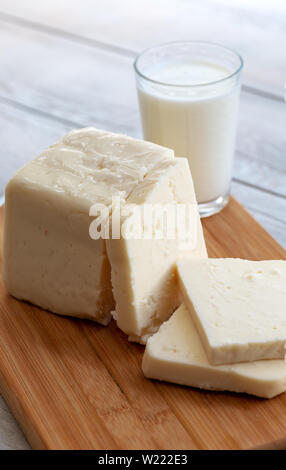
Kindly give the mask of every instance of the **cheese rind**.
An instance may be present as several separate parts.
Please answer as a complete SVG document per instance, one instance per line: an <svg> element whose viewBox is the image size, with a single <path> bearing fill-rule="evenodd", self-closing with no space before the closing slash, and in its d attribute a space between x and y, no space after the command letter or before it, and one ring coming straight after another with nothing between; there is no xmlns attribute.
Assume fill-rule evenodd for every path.
<svg viewBox="0 0 286 470"><path fill-rule="evenodd" d="M106 252L105 241L101 239L94 240L89 237L89 228L92 220L89 215L90 206L96 203L103 203L110 209L113 196L118 196L124 202L135 187L139 185L158 161L174 161L173 151L154 144L91 128L72 131L57 143L16 173L6 188L5 221L3 263L3 277L9 293L20 299L26 300L55 313L91 319L106 325L111 317L110 313L114 308L114 301L111 288L110 267Z"/></svg>
<svg viewBox="0 0 286 470"><path fill-rule="evenodd" d="M247 393L266 398L272 398L286 390L286 362L282 360L269 360L227 365L212 366L209 362L197 331L186 307L182 304L167 322L163 323L157 333L148 339L147 345L144 353L142 365L144 375L148 378L156 379L208 390L217 390Z"/></svg>
<svg viewBox="0 0 286 470"><path fill-rule="evenodd" d="M207 257L207 254L195 197L191 175L187 160L182 157L171 161L159 163L151 170L142 183L133 190L127 199L127 203L135 203L142 217L145 205L150 205L155 211L159 207L166 209L166 214L170 214L177 204L188 205L191 210L189 234L191 244L180 243L179 233L172 239L168 239L168 233L166 225L162 229L163 239L156 239L153 232L153 239L129 239L107 240L107 251L111 266L113 292L116 304L117 324L122 330L130 336L130 340L138 341L144 344L149 336L157 330L162 322L169 318L179 303L179 293L175 262L182 257ZM127 216L121 220L122 225L136 223L137 211L136 215Z"/></svg>
<svg viewBox="0 0 286 470"><path fill-rule="evenodd" d="M198 330L209 360L213 364L223 364L258 360L263 359L282 359L285 355L286 333L286 261L281 260L261 261L252 261L237 259L211 259L207 260L180 260L177 266L184 302Z"/></svg>
<svg viewBox="0 0 286 470"><path fill-rule="evenodd" d="M47 188L40 188L22 184L20 178L9 183L6 192L3 278L10 294L19 299L29 301L38 306L55 313L83 318L94 319L102 324L107 324L110 319L110 312L114 307L114 300L112 295L110 277L110 268L103 240L94 241L89 236L89 229L90 219L89 215L78 208L63 194L58 195L53 191Z"/></svg>

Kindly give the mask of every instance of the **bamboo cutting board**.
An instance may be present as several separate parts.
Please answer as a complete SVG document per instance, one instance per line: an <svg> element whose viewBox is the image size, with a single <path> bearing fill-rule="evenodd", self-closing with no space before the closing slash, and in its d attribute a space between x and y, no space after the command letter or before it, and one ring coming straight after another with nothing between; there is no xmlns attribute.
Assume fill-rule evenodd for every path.
<svg viewBox="0 0 286 470"><path fill-rule="evenodd" d="M91 322L65 318L47 313L26 303L18 301L8 296L0 279L0 385L1 391L33 448L50 449L244 449L256 447L286 447L286 422L284 414L286 407L286 393L271 400L266 400L244 395L218 392L208 392L144 379L141 369L143 346L128 343L127 337L112 324L107 327L102 327ZM221 213L203 221L209 256L214 257L239 257L251 259L285 259L285 251L272 238L233 198L230 203ZM0 245L2 245L3 207L0 211ZM0 265L3 255L0 251Z"/></svg>

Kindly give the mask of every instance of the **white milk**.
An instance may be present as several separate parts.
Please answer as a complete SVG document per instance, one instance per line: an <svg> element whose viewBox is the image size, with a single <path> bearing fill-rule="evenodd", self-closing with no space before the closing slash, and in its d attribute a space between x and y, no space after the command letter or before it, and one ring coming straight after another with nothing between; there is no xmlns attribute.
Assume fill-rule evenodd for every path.
<svg viewBox="0 0 286 470"><path fill-rule="evenodd" d="M239 82L236 77L220 82L216 82L232 75L231 71L226 68L199 61L184 61L171 64L164 64L159 67L153 67L145 73L151 81L138 83L138 91L143 129L145 139L174 149L176 156L188 156L198 202L203 203L211 201L228 194L230 187L232 166L235 144L239 97Z"/></svg>

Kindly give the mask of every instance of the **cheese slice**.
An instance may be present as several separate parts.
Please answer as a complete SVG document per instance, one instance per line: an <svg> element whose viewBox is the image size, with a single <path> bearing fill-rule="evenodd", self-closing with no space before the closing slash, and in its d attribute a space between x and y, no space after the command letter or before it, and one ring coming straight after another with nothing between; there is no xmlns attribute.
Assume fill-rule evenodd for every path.
<svg viewBox="0 0 286 470"><path fill-rule="evenodd" d="M227 365L212 366L209 362L197 331L190 315L186 307L182 304L168 321L162 324L158 332L148 340L143 359L142 368L146 377L209 390L222 390L252 394L260 397L271 398L286 390L286 362L282 360L266 360Z"/></svg>
<svg viewBox="0 0 286 470"><path fill-rule="evenodd" d="M9 293L18 298L26 300L53 312L60 314L92 319L104 324L108 323L114 304L111 283L111 269L106 252L105 239L93 240L89 235L91 219L89 212L91 205L99 202L111 208L112 197L117 196L124 203L131 192L143 182L147 175L159 161L174 161L173 151L154 144L91 128L85 128L70 133L18 172L8 184L6 191L3 268L3 277Z"/></svg>
<svg viewBox="0 0 286 470"><path fill-rule="evenodd" d="M183 221L186 225L187 238L185 240L177 233L173 240L169 238L170 234L160 218L157 222L161 224L161 239L155 239L155 223L153 224L152 239L126 239L122 237L117 240L111 239L107 240L107 252L111 264L112 282L116 308L115 318L119 327L130 336L130 340L145 343L149 335L154 333L163 321L169 318L179 303L179 292L176 273L176 261L182 257L200 258L207 257L206 249L194 191L192 179L187 159L183 158L178 158L173 161L160 162L149 173L143 182L132 191L127 199L128 204L136 204L137 213L122 218L121 222L122 226L136 224L138 217L138 212L143 217L144 208L148 205L156 210L162 208L169 214L180 205L182 208L186 207L186 217ZM174 224L178 230L181 224L174 218Z"/></svg>
<svg viewBox="0 0 286 470"><path fill-rule="evenodd" d="M285 357L286 333L286 261L279 260L265 261L252 261L237 259L210 259L208 260L182 260L178 262L178 272L184 301L198 330L209 360L213 364L223 364L257 360L262 359L281 359Z"/></svg>

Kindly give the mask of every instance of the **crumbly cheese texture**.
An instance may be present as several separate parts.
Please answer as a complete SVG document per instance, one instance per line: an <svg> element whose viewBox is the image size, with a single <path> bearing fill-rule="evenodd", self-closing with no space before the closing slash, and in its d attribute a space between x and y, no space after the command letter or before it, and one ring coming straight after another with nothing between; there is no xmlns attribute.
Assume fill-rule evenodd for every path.
<svg viewBox="0 0 286 470"><path fill-rule="evenodd" d="M209 390L220 390L246 393L266 398L272 398L286 390L286 364L284 360L265 360L228 365L211 365L208 359L193 321L187 309L183 303L167 322L163 323L158 332L149 339L144 353L142 367L146 377Z"/></svg>
<svg viewBox="0 0 286 470"><path fill-rule="evenodd" d="M136 204L137 212L129 216L122 217L121 224L129 227L136 224L137 217L143 215L143 211L146 206L161 207L169 214L179 205L189 207L186 211L186 217L183 221L188 229L188 239L180 238L180 234L176 233L174 239L171 238L163 219L158 218L157 223L153 223L152 239L127 239L107 240L107 251L111 265L112 281L114 296L116 303L116 320L119 327L130 336L130 340L145 343L148 337L156 331L162 322L169 318L179 304L179 292L176 271L176 262L180 257L205 258L207 254L190 171L187 159L183 158L178 158L171 162L159 162L149 173L145 180L132 191L127 200L129 204ZM158 239L153 235L156 228L161 228L162 237ZM181 223L176 220L169 225L179 227Z"/></svg>
<svg viewBox="0 0 286 470"><path fill-rule="evenodd" d="M191 317L196 325L209 360L213 364L224 364L258 360L263 359L281 359L285 357L286 332L286 261L281 260L261 261L252 261L237 259L209 259L207 260L180 260L177 265L183 299Z"/></svg>
<svg viewBox="0 0 286 470"><path fill-rule="evenodd" d="M18 298L26 300L55 313L92 319L104 324L108 324L114 305L111 282L111 268L106 252L105 240L92 240L88 234L91 220L89 211L92 204L101 203L111 207L112 197L117 196L124 202L133 190L140 185L158 162L174 161L173 151L151 143L133 139L129 137L87 127L70 133L18 172L9 183L6 189L3 267L3 277L9 293Z"/></svg>

